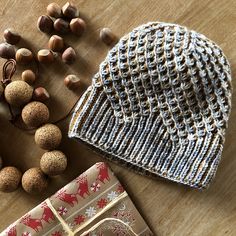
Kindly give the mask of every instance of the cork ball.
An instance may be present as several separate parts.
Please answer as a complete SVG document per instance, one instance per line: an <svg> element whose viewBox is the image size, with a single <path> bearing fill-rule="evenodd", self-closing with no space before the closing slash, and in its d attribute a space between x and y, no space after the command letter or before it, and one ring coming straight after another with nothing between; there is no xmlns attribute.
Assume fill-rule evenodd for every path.
<svg viewBox="0 0 236 236"><path fill-rule="evenodd" d="M21 173L16 167L9 166L4 168L0 171L0 191L7 192L11 192L16 190L19 186L21 179L22 174Z"/></svg>
<svg viewBox="0 0 236 236"><path fill-rule="evenodd" d="M34 102L31 102L24 107L21 114L23 122L29 127L38 127L43 124L49 121L49 111L48 107L44 104L40 102L36 101L32 101Z"/></svg>
<svg viewBox="0 0 236 236"><path fill-rule="evenodd" d="M50 176L53 176L61 174L64 172L67 166L67 159L64 153L60 151L56 150L52 151L44 153L40 161L40 166L42 171L46 174Z"/></svg>
<svg viewBox="0 0 236 236"><path fill-rule="evenodd" d="M53 150L57 148L60 144L61 143L62 135L61 130L55 125L51 124L47 124L37 129L35 133L35 143L40 147L43 149L48 150Z"/></svg>
<svg viewBox="0 0 236 236"><path fill-rule="evenodd" d="M37 194L41 193L47 188L48 184L48 179L40 169L41 168L32 168L30 169L29 169L23 174L22 179L22 186L24 190L28 193L33 194Z"/></svg>
<svg viewBox="0 0 236 236"><path fill-rule="evenodd" d="M6 86L4 93L6 101L11 105L17 107L23 106L31 100L33 92L33 88L28 84L24 81L13 81Z"/></svg>

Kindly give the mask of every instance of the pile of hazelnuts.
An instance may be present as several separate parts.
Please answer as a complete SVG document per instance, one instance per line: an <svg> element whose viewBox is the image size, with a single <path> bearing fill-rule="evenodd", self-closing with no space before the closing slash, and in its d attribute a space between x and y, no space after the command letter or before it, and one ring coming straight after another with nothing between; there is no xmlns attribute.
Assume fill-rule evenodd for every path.
<svg viewBox="0 0 236 236"><path fill-rule="evenodd" d="M47 34L52 34L50 33L55 32L61 35L72 33L77 36L81 36L86 28L86 24L84 20L79 17L79 11L75 5L69 2L67 2L62 8L56 3L52 3L47 6L47 15L43 15L39 17L37 25L39 30ZM48 46L51 51L61 53L62 61L67 64L73 64L76 58L76 54L75 50L71 47L67 47L64 42L63 38L55 34L49 39ZM52 54L49 60L53 60L53 56ZM45 54L42 51L41 54Z"/></svg>

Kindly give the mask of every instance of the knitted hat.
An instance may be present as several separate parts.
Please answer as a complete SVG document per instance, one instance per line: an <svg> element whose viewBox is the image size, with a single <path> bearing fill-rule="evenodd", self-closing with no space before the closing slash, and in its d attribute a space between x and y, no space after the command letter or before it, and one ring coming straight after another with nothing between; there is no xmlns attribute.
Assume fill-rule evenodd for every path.
<svg viewBox="0 0 236 236"><path fill-rule="evenodd" d="M117 45L110 50L105 60L101 63L99 71L92 79L92 84L79 100L71 121L69 131L69 137L75 137L85 142L104 154L108 158L127 165L131 168L148 175L160 176L176 182L199 188L204 188L208 186L214 176L221 158L224 140L225 131L228 121L231 104L231 77L230 66L221 49L213 42L202 35L179 25L154 22L136 28L130 33L121 38Z"/></svg>

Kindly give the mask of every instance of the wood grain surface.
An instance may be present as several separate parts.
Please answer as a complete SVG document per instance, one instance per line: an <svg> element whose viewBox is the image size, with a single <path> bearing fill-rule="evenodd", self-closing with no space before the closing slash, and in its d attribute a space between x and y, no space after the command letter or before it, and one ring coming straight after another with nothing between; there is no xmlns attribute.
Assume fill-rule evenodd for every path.
<svg viewBox="0 0 236 236"><path fill-rule="evenodd" d="M141 24L151 21L160 21L177 23L188 27L202 33L220 45L231 63L233 78L236 73L236 0L186 0L182 1L178 0L93 0L77 0L76 4L80 9L81 17L85 19L88 26L85 34L79 38L72 36L65 36L65 41L75 47L78 53L78 58L76 64L72 66L67 66L58 61L49 66L41 66L37 86L41 85L46 87L52 96L49 105L51 116L51 122L67 113L82 92L91 83L91 79L109 49L99 39L99 32L102 27L109 27L119 37ZM233 94L233 105L222 158L216 177L209 189L203 192L162 180L152 180L129 171L115 164L110 163L112 168L125 187L138 208L156 235L197 235L206 236L236 235L236 121L236 110L234 106L236 102L236 96ZM69 165L67 171L61 176L53 178L46 193L39 196L30 196L20 189L15 192L6 194L0 192L0 231L88 168L94 163L103 159L83 145L67 138L68 119L59 125L63 132L63 141L60 149L64 151L69 159ZM24 37L19 46L31 48L34 52L47 46L48 36L38 31L36 27L37 18L46 12L46 5L51 2L47 0L0 0L0 32L9 27L13 27ZM0 153L4 160L4 165L16 165L23 171L35 166L39 166L39 161L43 151L38 148L34 142L33 134L17 129L7 121L8 115L0 103ZM81 89L75 94L68 90L63 84L64 75L75 73L80 77L82 82ZM18 67L15 78L19 77L21 71L25 67ZM64 5L64 1L58 0L59 5ZM1 59L0 66L5 62ZM236 86L234 78L232 85Z"/></svg>

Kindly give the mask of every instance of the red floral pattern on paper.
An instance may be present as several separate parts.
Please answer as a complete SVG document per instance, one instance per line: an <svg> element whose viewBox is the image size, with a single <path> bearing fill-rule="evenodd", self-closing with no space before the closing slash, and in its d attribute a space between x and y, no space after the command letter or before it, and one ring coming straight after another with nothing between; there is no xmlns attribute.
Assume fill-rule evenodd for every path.
<svg viewBox="0 0 236 236"><path fill-rule="evenodd" d="M58 231L57 231L53 233L52 232L51 236L62 236L62 233Z"/></svg>
<svg viewBox="0 0 236 236"><path fill-rule="evenodd" d="M123 225L119 224L115 224L112 229L112 232L117 236L124 236L128 234L127 230Z"/></svg>
<svg viewBox="0 0 236 236"><path fill-rule="evenodd" d="M46 202L44 202L41 204L41 208L43 208L42 219L43 220L48 223L50 223L50 219L52 222L55 218L53 213L49 207L48 206Z"/></svg>
<svg viewBox="0 0 236 236"><path fill-rule="evenodd" d="M79 185L77 192L77 194L83 198L85 198L84 194L85 195L90 195L88 186L88 182L87 175L85 174L80 175L77 179L76 177L76 183L80 184Z"/></svg>
<svg viewBox="0 0 236 236"><path fill-rule="evenodd" d="M99 171L97 178L97 180L102 181L100 182L105 183L105 180L110 181L109 172L108 166L105 163L101 162L99 163L97 163L96 166Z"/></svg>
<svg viewBox="0 0 236 236"><path fill-rule="evenodd" d="M79 225L85 221L85 216L83 215L78 215L74 220L74 222L78 225Z"/></svg>
<svg viewBox="0 0 236 236"><path fill-rule="evenodd" d="M76 204L74 203L78 203L78 198L77 200L76 194L72 193L68 193L67 194L66 189L63 188L57 192L55 196L57 198L64 202L65 202L71 206L72 207Z"/></svg>
<svg viewBox="0 0 236 236"><path fill-rule="evenodd" d="M57 213L58 212L60 216L62 216L66 215L66 214L68 211L66 207L61 206L57 209Z"/></svg>
<svg viewBox="0 0 236 236"><path fill-rule="evenodd" d="M71 183L71 187L75 187L73 191L72 189L66 186L57 192L53 197L59 199L61 205L57 206L57 211L61 216L66 214L71 207L73 207L81 201L85 201L81 197L85 199L89 195L95 193L99 191L103 192L99 198L95 200L90 204L83 210L81 209L74 217L70 219L68 223L69 227L73 228L77 225L80 225L88 219L94 216L98 212L102 209L107 206L107 204L117 198L121 193L125 191L122 185L118 183L113 185L112 188L106 189L106 184L109 182L112 175L108 167L105 163L97 163L92 171L95 171L95 178L91 179L87 172L81 175L77 178ZM41 231L46 224L46 223L50 224L55 218L52 212L44 201L41 205L41 210L38 219L33 218L35 217L34 212L30 216L31 212L21 219L20 223L28 226L24 228L26 232L22 233L21 236L32 236L26 231L27 227L31 228L36 232ZM132 211L127 210L124 204L115 210L111 216L111 217L115 217L120 219L127 224L132 225L135 221L134 217L130 214ZM111 224L109 229L114 231L114 235L121 236L127 235L127 227L122 226L122 224ZM14 226L11 226L11 229L9 226L6 236L15 236L20 235L18 231L18 235ZM52 231L49 236L63 236L65 233L58 228L55 228L53 233ZM89 234L89 235L94 236L103 236L104 228L100 228ZM36 233L32 233L33 236Z"/></svg>
<svg viewBox="0 0 236 236"><path fill-rule="evenodd" d="M126 210L117 209L119 210L115 212L112 215L117 218L123 220L125 223L130 224L134 222L135 220L135 219L129 209L128 211Z"/></svg>
<svg viewBox="0 0 236 236"><path fill-rule="evenodd" d="M7 236L16 236L17 235L16 226L14 225L10 225L7 231Z"/></svg>
<svg viewBox="0 0 236 236"><path fill-rule="evenodd" d="M101 186L98 182L93 182L90 188L93 192L98 192L100 190Z"/></svg>
<svg viewBox="0 0 236 236"><path fill-rule="evenodd" d="M101 198L97 203L98 208L100 208L100 209L105 207L107 204L107 199L103 198Z"/></svg>
<svg viewBox="0 0 236 236"><path fill-rule="evenodd" d="M122 185L120 183L117 188L117 192L119 193L123 193L124 191L124 189Z"/></svg>
<svg viewBox="0 0 236 236"><path fill-rule="evenodd" d="M29 232L26 232L22 233L22 236L31 236L31 233Z"/></svg>
<svg viewBox="0 0 236 236"><path fill-rule="evenodd" d="M31 228L37 232L39 232L39 230L43 228L42 224L41 219L38 219L32 218L30 214L28 214L23 217L22 218L20 222L21 223L22 223L27 226Z"/></svg>

